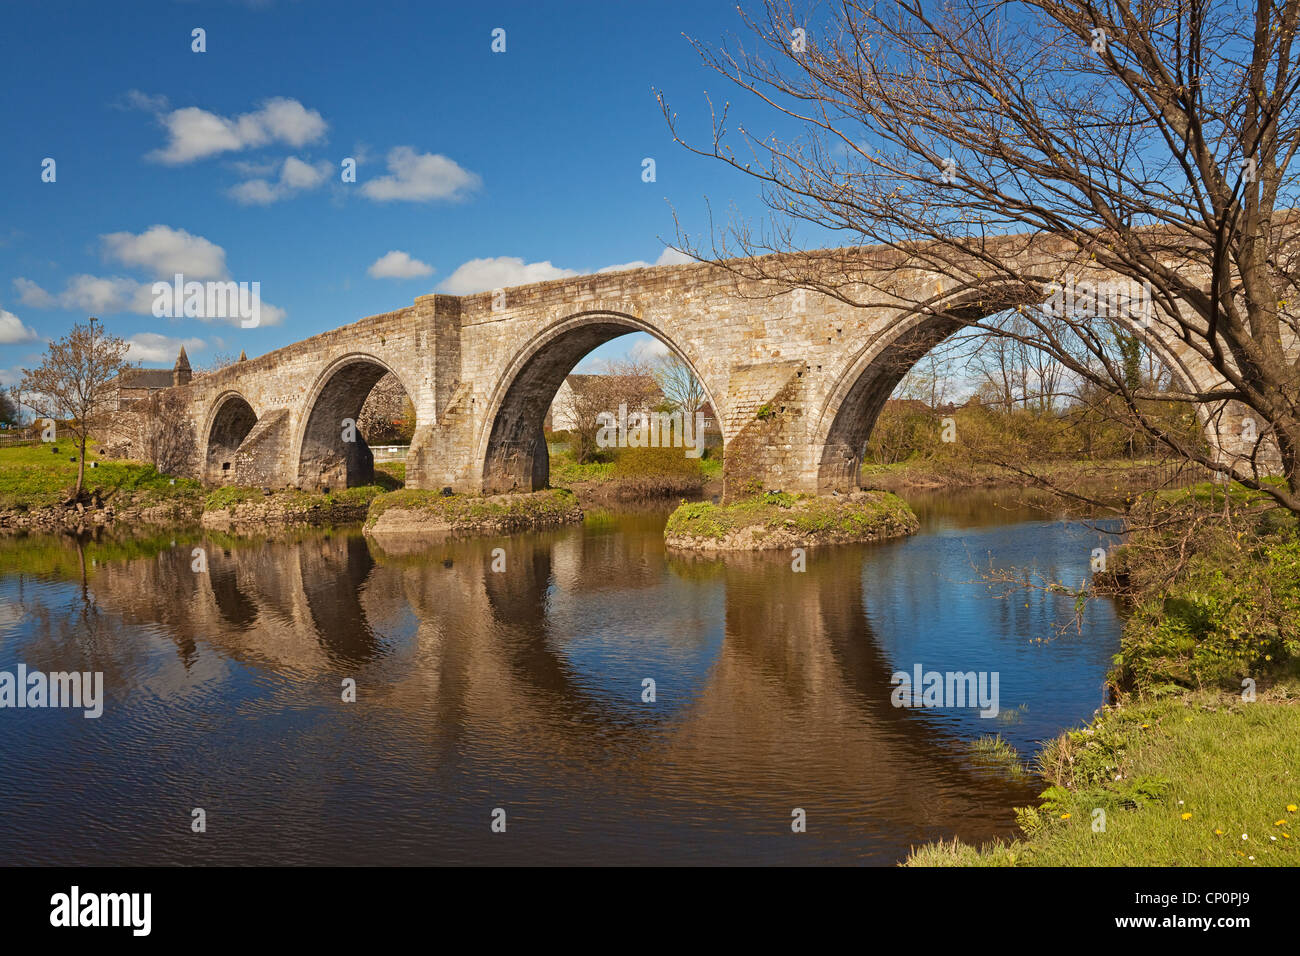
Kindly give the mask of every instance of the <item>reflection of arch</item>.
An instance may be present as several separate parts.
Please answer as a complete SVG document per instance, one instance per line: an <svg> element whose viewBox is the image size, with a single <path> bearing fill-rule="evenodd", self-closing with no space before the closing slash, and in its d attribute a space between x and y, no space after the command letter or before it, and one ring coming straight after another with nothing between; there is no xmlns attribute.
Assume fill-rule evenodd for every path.
<svg viewBox="0 0 1300 956"><path fill-rule="evenodd" d="M364 586L375 565L365 538L357 534L345 535L340 547L334 547L329 536L313 551L305 541L297 551L303 594L321 645L331 659L350 665L362 664L379 656L381 649L379 639L371 627L361 601Z"/></svg>
<svg viewBox="0 0 1300 956"><path fill-rule="evenodd" d="M565 318L536 336L520 351L502 375L489 402L485 428L479 436L476 461L483 461L483 489L486 493L546 488L549 477L549 458L543 432L544 417L565 378L589 351L619 336L638 331L652 335L675 352L689 366L716 412L721 412L704 378L682 349L657 328L639 318L623 313L603 311L578 313Z"/></svg>
<svg viewBox="0 0 1300 956"><path fill-rule="evenodd" d="M330 488L353 487L373 482L373 456L362 435L353 428L347 433L356 440L344 441L346 419L355 423L370 392L385 374L393 373L400 383L402 379L384 362L370 354L354 353L337 360L325 368L313 386L306 404L308 412L293 446L297 451L295 473L301 488ZM412 393L402 381L408 396Z"/></svg>
<svg viewBox="0 0 1300 956"><path fill-rule="evenodd" d="M218 398L207 434L207 447L205 455L205 477L209 484L233 480L235 475L235 452L257 422L257 415L247 401L237 393L229 392Z"/></svg>
<svg viewBox="0 0 1300 956"><path fill-rule="evenodd" d="M897 385L918 360L955 331L1013 307L1042 304L1043 296L1028 290L1025 285L1013 285L989 290L967 290L941 303L932 303L926 311L907 314L861 350L833 388L814 433L814 447L822 448L818 468L818 491L856 489L864 450L878 417ZM1198 378L1158 334L1117 317L1114 321L1138 336L1188 391L1195 390ZM1197 414L1203 424L1208 426L1212 413L1206 406L1197 406Z"/></svg>

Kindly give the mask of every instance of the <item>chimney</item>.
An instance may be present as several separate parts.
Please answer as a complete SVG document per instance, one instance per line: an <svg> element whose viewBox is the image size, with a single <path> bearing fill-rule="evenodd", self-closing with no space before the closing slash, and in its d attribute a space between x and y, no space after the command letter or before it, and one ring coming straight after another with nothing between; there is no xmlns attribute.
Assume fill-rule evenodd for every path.
<svg viewBox="0 0 1300 956"><path fill-rule="evenodd" d="M176 363L173 369L173 385L176 386L187 384L191 381L192 375L192 370L183 346L181 346Z"/></svg>

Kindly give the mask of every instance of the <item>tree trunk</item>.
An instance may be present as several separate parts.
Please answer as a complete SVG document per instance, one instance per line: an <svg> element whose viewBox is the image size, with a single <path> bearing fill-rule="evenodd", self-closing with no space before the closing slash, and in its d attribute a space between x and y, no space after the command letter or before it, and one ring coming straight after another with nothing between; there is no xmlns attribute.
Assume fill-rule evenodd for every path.
<svg viewBox="0 0 1300 956"><path fill-rule="evenodd" d="M76 487L74 493L74 499L79 498L84 484L85 460L87 441L87 436L83 434L79 439L78 473Z"/></svg>

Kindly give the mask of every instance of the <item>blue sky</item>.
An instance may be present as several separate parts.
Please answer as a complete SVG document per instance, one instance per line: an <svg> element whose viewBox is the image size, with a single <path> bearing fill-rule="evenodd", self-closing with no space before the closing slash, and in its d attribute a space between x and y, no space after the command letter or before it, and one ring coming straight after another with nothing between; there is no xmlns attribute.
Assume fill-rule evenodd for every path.
<svg viewBox="0 0 1300 956"><path fill-rule="evenodd" d="M733 4L724 2L587 3L267 2L6 2L0 48L4 142L0 149L0 383L12 384L53 339L92 313L133 344L132 359L169 367L182 341L196 365L245 349L251 357L368 315L403 307L429 291L469 292L636 262L656 263L675 236L673 209L693 234L707 229L705 204L759 214L754 181L673 145L651 87L664 90L689 132L707 134L706 90L725 100L738 94L701 64L683 33L712 43L745 31ZM148 310L150 284L179 270L189 278L261 282L262 326L244 330L238 321L156 318ZM339 164L348 156L358 160L356 183L342 183ZM636 343L630 336L602 347L600 356L620 355ZM195 27L206 31L206 53L190 50ZM642 160L654 158L656 182L642 182ZM505 29L505 53L490 50L495 28ZM767 116L750 109L745 118L757 133ZM55 182L42 182L42 163L54 158Z"/></svg>

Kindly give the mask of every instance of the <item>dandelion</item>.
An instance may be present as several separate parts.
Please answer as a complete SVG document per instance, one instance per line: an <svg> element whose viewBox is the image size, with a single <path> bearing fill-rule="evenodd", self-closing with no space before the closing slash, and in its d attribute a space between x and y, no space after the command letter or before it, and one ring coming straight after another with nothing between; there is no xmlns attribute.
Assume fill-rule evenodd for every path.
<svg viewBox="0 0 1300 956"><path fill-rule="evenodd" d="M1061 814L1060 817L1061 820L1066 820L1072 817L1070 813L1066 812Z"/></svg>
<svg viewBox="0 0 1300 956"><path fill-rule="evenodd" d="M1284 819L1282 820L1275 821L1274 825L1275 827L1279 827L1285 824L1286 821Z"/></svg>
<svg viewBox="0 0 1300 956"><path fill-rule="evenodd" d="M1224 831L1220 829L1217 829L1214 831L1216 835L1223 835Z"/></svg>
<svg viewBox="0 0 1300 956"><path fill-rule="evenodd" d="M1193 814L1190 812L1186 812L1181 815L1181 819L1188 820L1192 818Z"/></svg>
<svg viewBox="0 0 1300 956"><path fill-rule="evenodd" d="M1288 804L1286 808L1288 812L1292 812L1292 813L1296 812L1298 808L1296 804Z"/></svg>

